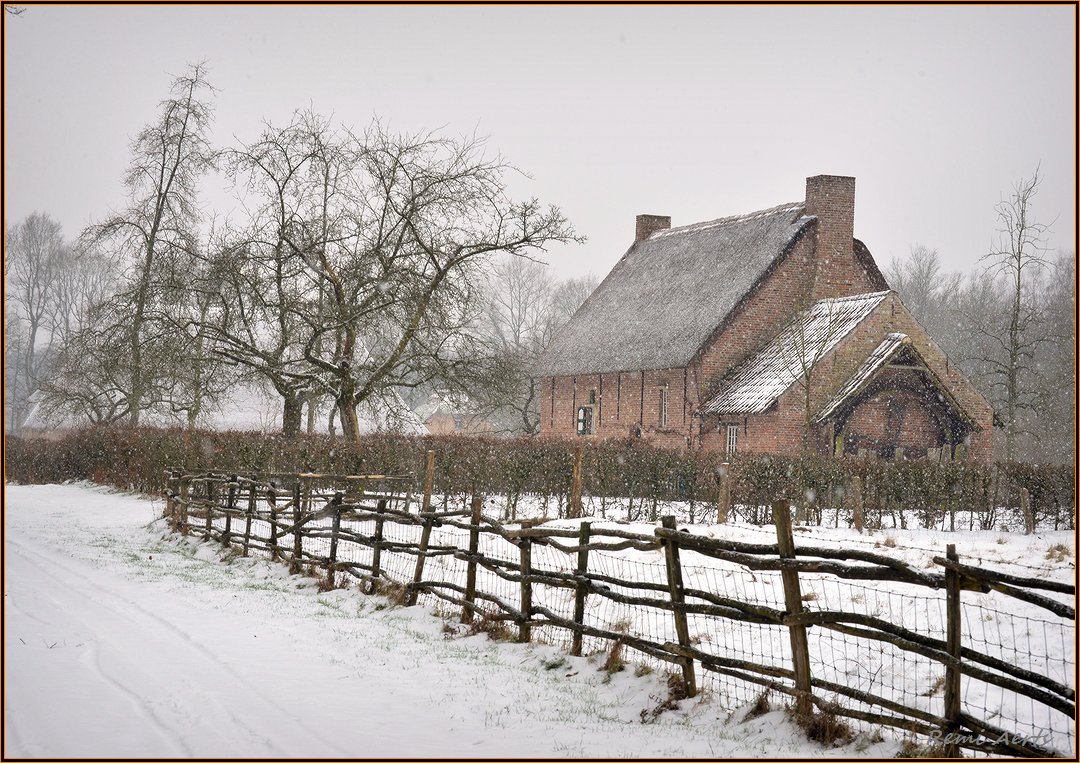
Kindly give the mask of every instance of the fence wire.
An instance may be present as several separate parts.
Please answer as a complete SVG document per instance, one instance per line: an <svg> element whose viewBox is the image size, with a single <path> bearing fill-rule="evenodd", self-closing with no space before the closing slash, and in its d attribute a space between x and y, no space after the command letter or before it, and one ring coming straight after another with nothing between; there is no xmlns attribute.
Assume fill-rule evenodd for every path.
<svg viewBox="0 0 1080 763"><path fill-rule="evenodd" d="M363 515L341 518L334 559L363 579L377 567L379 577L405 587L413 580L424 523L418 516L393 514L417 508L406 484L365 484L366 495L354 483L352 494L310 486L301 492L300 512L296 511L293 486L256 483L253 501L249 482L231 483L221 476L192 480L186 523L192 533L237 546L247 542L251 554L293 561L297 514L303 517L301 565L312 570L331 556L333 517L323 510L337 500ZM589 582L581 625L606 635L582 635L582 654L607 655L610 664L624 637L641 640L647 649L624 653L623 659L651 670L672 670L672 656L664 660L663 645L679 641L664 550L589 550L585 577L575 577L578 562L574 542L560 537L557 542L530 541L532 606L566 622L575 620L576 585ZM810 673L816 681L860 692L863 698L819 685L814 694L839 707L889 715L888 702L937 719L945 713L945 668L941 661L898 644L824 624L807 628ZM962 647L1073 689L1075 678L1075 622L1004 595L965 593L961 599ZM791 690L794 681L776 673L790 670L793 655L789 627L688 611L686 619L690 647L723 661L715 671L698 668L699 682L722 710L732 711L754 702L769 684ZM842 613L894 623L915 634L944 644L947 638L946 591L906 583L853 581L826 574L803 572L799 576L802 608L811 612ZM964 676L961 685L961 711L1016 736L1067 754L1075 749L1075 719L1037 699L995 682L1009 676L999 668L979 664L991 677ZM781 571L758 571L683 548L680 567L687 605L712 603L718 598L785 612L785 591ZM469 566L470 524L461 511L468 509L469 496L446 496L439 507L459 515L434 521L424 561L422 599L445 611L461 601ZM521 578L522 542L509 540L502 525L480 523L475 607L479 618L513 620L508 611L524 612ZM569 649L574 640L572 631L540 619L532 627L533 639ZM831 537L815 531L797 537L802 546L881 545L880 541ZM484 509L503 518L514 515L529 498L521 495L513 505L488 504ZM724 667L741 664L763 670L735 675ZM905 545L905 550L940 556L942 550ZM769 528L743 528L753 534L776 536ZM614 513L620 508L598 503L595 512ZM1045 567L1016 563L1017 568L1045 571ZM385 509L381 522L370 513Z"/></svg>

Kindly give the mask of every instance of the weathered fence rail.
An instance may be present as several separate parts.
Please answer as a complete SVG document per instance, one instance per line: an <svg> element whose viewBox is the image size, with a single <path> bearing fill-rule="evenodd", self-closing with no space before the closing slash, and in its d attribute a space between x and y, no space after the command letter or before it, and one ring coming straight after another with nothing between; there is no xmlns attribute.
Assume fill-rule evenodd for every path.
<svg viewBox="0 0 1080 763"><path fill-rule="evenodd" d="M924 570L882 553L796 545L787 500L772 505L777 543L748 543L693 534L668 517L648 535L583 521L575 527L508 525L483 514L483 496L473 495L468 510L432 511L432 456L421 490L410 475L238 474L169 470L165 513L176 531L287 562L294 571L322 571L325 586L339 585L344 575L360 580L366 590L392 593L408 605L425 595L460 609L460 620L477 628L513 625L519 642L539 638L565 644L574 655L616 644L676 669L689 697L708 676L715 680L718 694L737 705L766 690L792 697L801 718L820 711L929 738L949 757L967 750L982 754L1039 757L1069 756L1075 748L1075 612L1074 585L965 565L951 545Z"/></svg>

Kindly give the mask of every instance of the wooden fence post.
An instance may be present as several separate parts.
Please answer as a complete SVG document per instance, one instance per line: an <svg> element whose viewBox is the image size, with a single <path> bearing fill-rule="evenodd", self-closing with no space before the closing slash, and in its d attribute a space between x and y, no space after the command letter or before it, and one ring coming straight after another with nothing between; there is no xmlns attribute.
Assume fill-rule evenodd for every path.
<svg viewBox="0 0 1080 763"><path fill-rule="evenodd" d="M406 606L411 606L416 604L418 596L417 586L422 582L427 550L429 545L433 519L429 517L423 517L421 537L412 581L406 599ZM431 512L431 499L433 487L435 460L435 454L434 450L428 450L426 454L424 489L420 512L423 515Z"/></svg>
<svg viewBox="0 0 1080 763"><path fill-rule="evenodd" d="M302 552L302 539L300 523L302 518L302 507L301 503L302 495L302 486L299 476L293 491L293 543L292 560L290 566L290 573L295 574L301 572Z"/></svg>
<svg viewBox="0 0 1080 763"><path fill-rule="evenodd" d="M386 499L379 499L376 505L376 509L377 517L375 521L375 528L373 538L372 571L371 593L374 593L377 585L376 580L381 575L381 545L383 541L384 527L384 518L383 513L386 509L387 503Z"/></svg>
<svg viewBox="0 0 1080 763"><path fill-rule="evenodd" d="M337 560L337 554L339 534L341 519L341 506L343 495L341 492L336 492L331 500L331 506L333 510L330 543L327 564L327 587L332 590L335 586L335 567Z"/></svg>
<svg viewBox="0 0 1080 763"><path fill-rule="evenodd" d="M475 494L472 499L472 505L469 547L469 559L467 565L466 582L464 599L466 603L461 614L461 623L468 624L473 621L473 613L471 605L475 602L477 563L475 558L479 550L479 532L481 517L482 498Z"/></svg>
<svg viewBox="0 0 1080 763"><path fill-rule="evenodd" d="M800 719L807 719L812 715L811 679L808 644L806 626L792 623L789 627L796 687L796 712ZM790 503L786 500L772 502L772 512L777 534L780 559L796 559L796 553L791 524ZM784 568L781 573L785 596L785 607L789 616L802 612L802 602L798 571L792 568Z"/></svg>
<svg viewBox="0 0 1080 763"><path fill-rule="evenodd" d="M231 543L231 534L232 513L235 509L236 501L236 497L238 486L237 475L230 475L228 485L227 510L225 517L225 526L221 541L224 546L228 547Z"/></svg>
<svg viewBox="0 0 1080 763"><path fill-rule="evenodd" d="M580 526L578 541L579 548L575 573L578 578L575 594L574 613L574 622L580 626L584 624L584 611L587 592L587 588L583 577L587 574L588 564L588 551L586 547L591 537L591 524L583 521ZM581 656L583 644L583 634L579 631L575 631L572 636L571 656Z"/></svg>
<svg viewBox="0 0 1080 763"><path fill-rule="evenodd" d="M243 546L243 556L248 557L253 519L257 501L256 490L257 490L254 478L252 478L252 483L250 487L248 504L245 521L245 528Z"/></svg>
<svg viewBox="0 0 1080 763"><path fill-rule="evenodd" d="M268 484L267 499L269 510L269 520L270 530L268 534L268 544L270 549L271 561L277 561L279 557L279 551L277 539L278 526L276 501L277 497L273 481L271 479Z"/></svg>
<svg viewBox="0 0 1080 763"><path fill-rule="evenodd" d="M180 495L180 499L179 514L177 519L178 523L178 527L182 534L187 535L189 531L188 522L188 516L190 496L190 475L184 474L180 479L180 485L179 489Z"/></svg>
<svg viewBox="0 0 1080 763"><path fill-rule="evenodd" d="M168 486L165 495L165 506L163 516L168 523L171 529L175 530L175 505L172 488L172 480L170 477Z"/></svg>
<svg viewBox="0 0 1080 763"><path fill-rule="evenodd" d="M732 505L731 483L732 479L731 472L731 464L727 462L723 462L720 466L719 471L719 486L717 508L717 524L723 524L728 522Z"/></svg>
<svg viewBox="0 0 1080 763"><path fill-rule="evenodd" d="M204 482L206 493L206 516L204 522L204 541L210 541L212 537L213 523L213 511L216 507L215 484L212 477L208 477Z"/></svg>
<svg viewBox="0 0 1080 763"><path fill-rule="evenodd" d="M582 515L582 482L583 446L579 445L575 450L571 484L568 515L569 518L580 518Z"/></svg>
<svg viewBox="0 0 1080 763"><path fill-rule="evenodd" d="M531 639L531 626L530 622L532 607L532 585L529 577L532 571L531 560L531 551L532 543L530 539L522 538L519 546L520 554L520 571L521 575L520 592L520 610L524 618L519 625L518 643L528 643Z"/></svg>
<svg viewBox="0 0 1080 763"><path fill-rule="evenodd" d="M681 647L690 648L690 641L686 613L681 607L684 602L684 592L678 546L676 541L666 538L661 541L665 551L668 582L678 640ZM692 697L697 694L696 680L692 657L686 656L681 661L687 696ZM666 529L674 531L676 527L676 517L668 515L661 518L661 524Z"/></svg>
<svg viewBox="0 0 1080 763"><path fill-rule="evenodd" d="M1019 491L1020 497L1020 505L1023 517L1026 535L1032 535L1035 531L1035 521L1034 514L1031 508L1030 494L1027 488L1021 487Z"/></svg>
<svg viewBox="0 0 1080 763"><path fill-rule="evenodd" d="M946 585L946 606L947 652L958 661L961 656L961 634L960 573L952 567L946 567L945 573ZM959 720L961 709L961 673L958 667L946 665L944 693L944 716L948 723L945 732L955 734L960 730ZM945 747L945 757L954 758L961 757L960 746L955 742L946 742ZM947 544L946 558L950 561L959 562L959 557L953 544Z"/></svg>
<svg viewBox="0 0 1080 763"><path fill-rule="evenodd" d="M863 503L862 490L862 482L861 478L857 476L853 476L850 481L849 492L852 496L853 516L853 523L854 527L859 533L863 533L864 525Z"/></svg>
<svg viewBox="0 0 1080 763"><path fill-rule="evenodd" d="M177 508L176 495L179 488L179 477L176 470L169 470L167 479L166 500L164 516L173 531L177 530L177 521L176 512Z"/></svg>

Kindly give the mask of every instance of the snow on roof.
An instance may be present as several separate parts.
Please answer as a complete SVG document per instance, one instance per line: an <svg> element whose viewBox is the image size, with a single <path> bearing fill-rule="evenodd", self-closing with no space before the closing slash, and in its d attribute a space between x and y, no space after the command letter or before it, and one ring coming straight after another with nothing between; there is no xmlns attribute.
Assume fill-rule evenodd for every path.
<svg viewBox="0 0 1080 763"><path fill-rule="evenodd" d="M804 375L805 370L818 362L874 310L890 292L884 291L845 297L820 300L801 313L761 350L738 368L722 384L719 390L702 408L702 413L759 413L764 411Z"/></svg>
<svg viewBox="0 0 1080 763"><path fill-rule="evenodd" d="M869 381L876 371L898 352L902 347L910 343L908 336L902 333L890 333L870 354L864 362L818 415L815 420L815 424L824 421L836 411L842 403L860 390Z"/></svg>
<svg viewBox="0 0 1080 763"><path fill-rule="evenodd" d="M803 203L790 203L767 210L654 232L650 237L633 245L557 336L535 367L537 375L552 375L675 367L687 364L745 294L794 240L816 218L803 216Z"/></svg>

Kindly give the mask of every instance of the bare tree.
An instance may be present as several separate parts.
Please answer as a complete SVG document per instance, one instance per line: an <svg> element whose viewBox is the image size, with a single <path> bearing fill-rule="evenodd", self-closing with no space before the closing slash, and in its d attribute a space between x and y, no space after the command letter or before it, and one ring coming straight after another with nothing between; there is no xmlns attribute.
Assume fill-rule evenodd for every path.
<svg viewBox="0 0 1080 763"><path fill-rule="evenodd" d="M598 279L594 274L589 273L584 276L564 280L555 285L552 296L552 332L566 324L585 301L595 290L598 284Z"/></svg>
<svg viewBox="0 0 1080 763"><path fill-rule="evenodd" d="M268 125L252 144L226 151L226 172L245 205L246 218L218 237L193 287L207 296L209 308L198 325L207 331L219 355L263 378L282 398L284 435L293 436L300 432L304 401L319 391L330 392L303 357L303 346L310 340L320 349L323 337L313 337L309 324L321 325L324 319L325 290L322 281L312 276L311 249L326 245L325 236L312 243L313 232L325 228L312 214L311 202L317 198L329 203L329 190L319 190L322 182L316 163L319 148L327 139L328 126L320 116L300 113L283 129Z"/></svg>
<svg viewBox="0 0 1080 763"><path fill-rule="evenodd" d="M129 200L127 209L88 229L84 239L92 245L108 245L126 260L125 286L115 299L126 303L125 337L127 382L122 387L130 424L138 425L142 412L157 402L150 394L162 381L151 376L151 370L164 367L158 362L164 351L152 342L168 335L163 328L150 326L152 314L165 308L158 300L160 283L189 266L195 246L195 227L198 220L197 187L200 179L213 165L215 157L208 140L212 111L208 96L213 91L207 80L205 64L196 64L172 82L170 96L161 103L158 119L141 130L131 144L132 161L125 177Z"/></svg>
<svg viewBox="0 0 1080 763"><path fill-rule="evenodd" d="M521 256L542 248L550 240L569 240L574 234L557 209L543 209L534 201L516 205L507 198L503 176L509 167L484 155L481 140L445 138L434 134L402 135L391 133L377 122L361 135L333 128L327 119L307 112L280 130L269 125L256 144L229 153L230 172L247 195L250 219L220 257L233 257L233 266L219 270L226 285L211 323L222 353L264 375L284 398L286 435L299 431L303 399L320 394L330 394L345 437L359 439L358 406L368 401L394 399L389 390L468 376L473 338L465 330L472 318L484 261L499 251Z"/></svg>
<svg viewBox="0 0 1080 763"><path fill-rule="evenodd" d="M1032 404L1027 413L1031 420L1023 427L1032 433L1028 448L1018 448L1018 457L1041 462L1072 463L1075 451L1074 435L1076 395L1076 371L1075 362L1076 332L1075 256L1071 253L1059 252L1050 265L1036 290L1040 304L1040 336L1046 339L1035 348L1033 360L1036 383L1032 395Z"/></svg>
<svg viewBox="0 0 1080 763"><path fill-rule="evenodd" d="M129 393L130 345L127 341L128 333L129 305L126 300L111 298L88 307L86 321L83 328L69 336L59 351L48 376L42 383L38 415L41 421L58 425L84 421L93 424L113 424L130 417L131 398ZM159 352L147 357L155 362L163 357ZM164 373L156 373L153 378L164 378Z"/></svg>
<svg viewBox="0 0 1080 763"><path fill-rule="evenodd" d="M998 204L996 209L1000 225L998 246L984 257L989 272L1005 279L1010 301L1003 319L988 332L1001 351L986 359L992 367L995 379L994 386L1000 388L1003 397L1002 410L1005 428L1005 459L1014 460L1017 439L1021 433L1020 412L1030 406L1029 378L1034 371L1032 363L1037 347L1047 339L1040 329L1038 318L1038 305L1032 294L1032 281L1046 266L1044 240L1048 227L1035 219L1032 204L1041 180L1038 168L1030 178L1022 179L1015 184L1012 195Z"/></svg>
<svg viewBox="0 0 1080 763"><path fill-rule="evenodd" d="M495 261L485 285L485 306L478 326L485 349L486 372L468 392L482 414L492 422L496 430L504 433L533 435L539 432L539 379L532 373L535 362L551 342L556 332L564 326L596 286L596 278L591 275L579 279L555 280L544 263L520 257L504 256Z"/></svg>
<svg viewBox="0 0 1080 763"><path fill-rule="evenodd" d="M576 240L573 230L557 208L543 208L535 199L519 204L508 197L505 176L512 168L500 159L487 158L483 140L446 138L433 133L409 135L391 133L376 121L361 138L353 138L362 171L354 186L358 213L352 219L358 243L351 251L340 246L318 250L314 264L320 278L328 284L333 321L313 334L333 333L339 351L334 357L316 356L314 341L304 350L311 364L332 377L345 437L359 439L356 406L388 387L451 374L468 359L462 351L476 275L497 252L521 257L543 249L548 242Z"/></svg>
<svg viewBox="0 0 1080 763"><path fill-rule="evenodd" d="M16 314L25 327L26 339L17 343L20 356L17 379L21 376L22 386L14 385L9 405L14 430L18 428L27 411L26 404L41 380L53 343L53 337L50 330L58 313L58 299L61 274L69 257L69 248L64 241L60 224L46 214L35 212L7 231L5 251L5 274L10 280L7 296Z"/></svg>
<svg viewBox="0 0 1080 763"><path fill-rule="evenodd" d="M14 433L21 422L22 412L27 396L25 392L26 381L22 375L23 359L28 339L27 330L13 306L5 305L4 358L5 428L6 433Z"/></svg>

